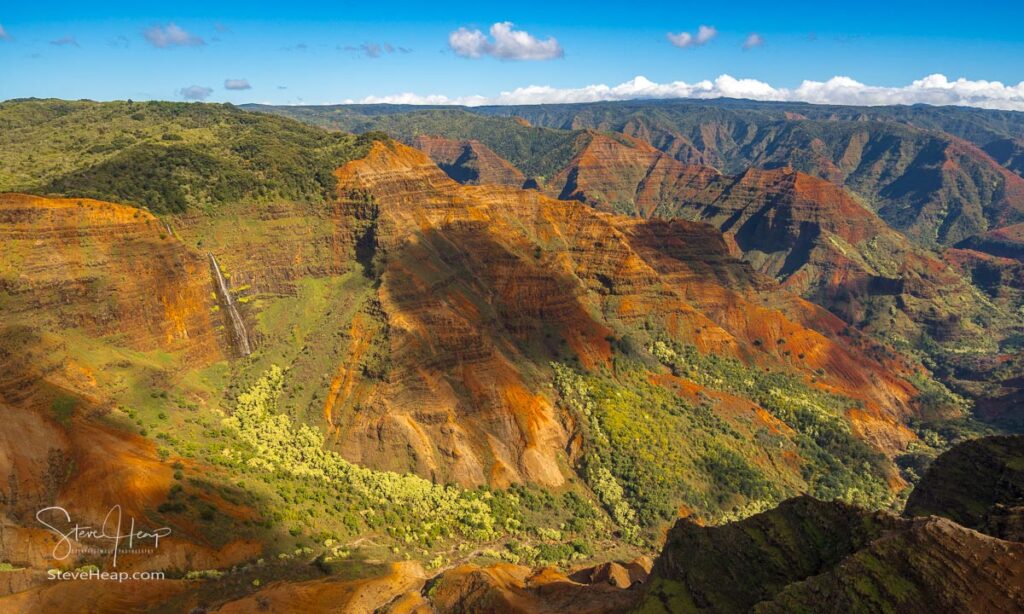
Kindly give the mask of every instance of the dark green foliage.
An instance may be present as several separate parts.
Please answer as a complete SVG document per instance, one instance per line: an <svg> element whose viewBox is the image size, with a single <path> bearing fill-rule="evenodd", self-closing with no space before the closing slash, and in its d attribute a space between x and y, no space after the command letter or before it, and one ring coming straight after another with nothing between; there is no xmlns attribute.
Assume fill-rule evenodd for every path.
<svg viewBox="0 0 1024 614"><path fill-rule="evenodd" d="M853 434L844 416L845 409L856 406L856 402L812 388L793 375L781 372L768 372L747 366L737 360L712 354L701 354L694 347L659 341L652 346L652 353L675 373L707 386L751 399L797 432L796 442L803 458L802 474L814 496L827 500L841 498L875 508L891 499L887 481L888 468L885 458Z"/></svg>
<svg viewBox="0 0 1024 614"><path fill-rule="evenodd" d="M579 138L586 138L583 132L554 130L546 128L526 126L510 118L486 117L466 110L450 108L401 108L405 112L394 112L397 107L347 105L325 106L281 106L245 105L246 109L290 117L315 125L348 132L360 133L379 131L408 143L420 135L439 136L456 140L473 139L481 142L518 168L528 177L544 179L549 178L564 167L580 147Z"/></svg>
<svg viewBox="0 0 1024 614"><path fill-rule="evenodd" d="M590 486L621 526L635 513L636 522L642 527L651 530L677 517L681 505L685 505L702 516L715 519L733 513L736 506L761 507L780 498L779 490L751 461L754 451L730 425L705 406L688 403L675 394L648 381L646 370L622 360L615 378L605 375L580 375L561 365L556 367L556 384L564 405L580 417L576 419L585 441L584 473ZM621 496L628 508L618 512ZM567 499L567 507L578 503ZM603 468L611 474L602 476Z"/></svg>
<svg viewBox="0 0 1024 614"><path fill-rule="evenodd" d="M51 409L55 418L62 423L67 424L73 415L77 404L77 397L62 394L54 398L51 404Z"/></svg>
<svg viewBox="0 0 1024 614"><path fill-rule="evenodd" d="M159 213L181 213L188 207L188 194L190 190L200 202L224 202L237 200L250 191L245 184L248 178L229 162L219 160L200 151L195 147L142 144L127 149L93 167L82 169L56 179L44 188L44 192L144 205L152 211Z"/></svg>
<svg viewBox="0 0 1024 614"><path fill-rule="evenodd" d="M333 198L336 182L332 172L347 161L365 155L370 142L383 137L378 133L357 136L325 131L282 118L245 112L230 105L153 102L149 103L29 100L0 103L0 158L7 172L0 176L0 190L15 190L94 198L140 205L159 213L179 213L190 207L212 207L231 202L283 200L317 203Z"/></svg>
<svg viewBox="0 0 1024 614"><path fill-rule="evenodd" d="M750 465L744 458L734 451L721 445L710 445L708 449L699 460L699 464L713 480L720 497L724 500L724 496L733 493L738 493L749 499L760 499L769 497L773 494L771 486L761 473Z"/></svg>

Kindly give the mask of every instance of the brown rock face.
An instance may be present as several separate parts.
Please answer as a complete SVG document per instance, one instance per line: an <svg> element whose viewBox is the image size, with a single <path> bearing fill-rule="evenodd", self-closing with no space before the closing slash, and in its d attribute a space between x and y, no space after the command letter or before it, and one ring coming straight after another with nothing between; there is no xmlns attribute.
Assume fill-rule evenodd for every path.
<svg viewBox="0 0 1024 614"><path fill-rule="evenodd" d="M329 207L300 203L281 202L270 204L234 203L212 212L194 211L174 216L169 222L174 236L193 249L197 255L205 258L206 253L212 253L228 275L233 288L248 286L247 294L294 295L296 281L304 277L321 277L345 273L352 264L347 260L334 211ZM243 316L250 316L243 308Z"/></svg>
<svg viewBox="0 0 1024 614"><path fill-rule="evenodd" d="M1020 610L1024 603L1019 587L1024 575L1024 544L1003 541L976 532L948 520L934 517L903 519L884 513L870 513L837 502L827 503L804 497L782 503L780 507L747 519L719 527L698 527L682 519L670 533L665 547L656 564L643 611L766 612L818 611L899 611L916 612L949 611L979 612Z"/></svg>
<svg viewBox="0 0 1024 614"><path fill-rule="evenodd" d="M411 591L418 591L423 585L426 577L420 564L413 562L393 563L388 573L381 576L355 580L344 581L333 578L300 582L278 582L245 598L230 602L214 611L224 614L240 614L263 611L320 613L337 612L375 612L386 606L398 597Z"/></svg>
<svg viewBox="0 0 1024 614"><path fill-rule="evenodd" d="M652 570L653 562L650 558L645 556L629 562L607 562L591 567L575 571L570 577L574 581L586 584L607 584L624 589L643 584L647 581Z"/></svg>
<svg viewBox="0 0 1024 614"><path fill-rule="evenodd" d="M558 464L567 443L567 430L545 389L548 361L567 350L587 369L608 364L615 326L640 326L647 321L705 352L721 353L759 364L782 364L786 360L776 339L785 337L790 351L803 357L800 365L784 363L811 378L816 370L827 373L828 388L865 402L857 424L863 436L883 450L898 449L913 436L899 422L911 412L907 402L915 393L895 363L883 365L837 338L844 325L828 313L784 291L730 255L726 240L708 225L682 221L648 221L606 215L577 204L553 200L533 191L459 185L443 174L424 154L398 144L377 144L365 159L349 163L338 171L342 231L353 255L379 283L374 300L353 323L353 339L364 368L339 378L324 408L339 450L357 462L469 484L529 481L556 486L564 479ZM614 314L615 324L599 314Z"/></svg>
<svg viewBox="0 0 1024 614"><path fill-rule="evenodd" d="M138 376L168 377L152 368L155 356L182 359L196 370L224 357L231 350L216 307L209 267L203 257L188 249L156 217L135 208L86 199L52 199L16 194L0 194L0 301L4 306L4 318L0 325L0 411L9 427L0 433L0 524L0 560L28 568L34 583L45 582L37 572L54 564L42 558L52 547L52 535L35 522L36 511L55 504L72 511L77 522L100 526L113 506L118 505L125 516L148 520L171 489L173 469L158 454L154 442L101 420L120 400L114 395L136 384ZM125 569L183 568L190 564L209 566L230 565L259 554L252 544L235 543L220 549L207 545L192 527L179 529L157 556L124 556L119 562ZM50 591L33 589L10 602L12 610L38 611L56 598ZM125 594L97 600L96 611L117 611L116 603L135 603ZM61 565L82 564L77 556L66 559Z"/></svg>
<svg viewBox="0 0 1024 614"><path fill-rule="evenodd" d="M573 581L551 568L535 572L526 567L506 564L499 564L491 567L461 566L448 571L432 581L429 598L437 612L456 614L478 613L483 614L553 614L561 612L576 612L588 614L598 614L628 611L640 597L640 590L626 590L607 582L585 584Z"/></svg>
<svg viewBox="0 0 1024 614"><path fill-rule="evenodd" d="M562 198L578 199L604 210L618 211L646 218L661 217L704 221L718 227L757 270L780 280L787 287L831 309L847 321L869 329L889 331L913 340L924 333L946 342L950 334L973 336L989 334L970 324L970 318L960 318L966 305L978 304L977 293L956 272L934 256L914 246L844 190L827 181L787 169L764 170L752 168L733 178L708 167L688 166L641 141L627 137L594 134L589 143L551 183L551 190ZM955 325L943 327L953 317Z"/></svg>
<svg viewBox="0 0 1024 614"><path fill-rule="evenodd" d="M1004 527L1011 533L1019 531L1021 507L1024 501L1024 435L987 437L962 443L939 456L931 465L908 499L905 514L917 516L932 514L948 518L967 527L1006 539L1011 539L990 524Z"/></svg>
<svg viewBox="0 0 1024 614"><path fill-rule="evenodd" d="M922 246L951 245L973 235L1021 221L1024 214L1024 182L1018 174L1022 167L1020 129L1013 126L972 143L961 139L979 137L977 132L965 128L971 121L925 119L929 113L910 109L895 113L855 107L840 109L804 105L795 111L752 104L729 108L685 102L664 104L632 103L523 107L514 110L535 125L620 132L644 140L674 158L688 164L704 164L736 174L750 167L792 167L861 194L886 222Z"/></svg>
<svg viewBox="0 0 1024 614"><path fill-rule="evenodd" d="M1024 224L1015 224L1007 226L979 235L973 236L959 243L957 247L986 253L995 257L1012 259L1020 261L1024 260Z"/></svg>
<svg viewBox="0 0 1024 614"><path fill-rule="evenodd" d="M169 235L164 225L152 215L131 207L85 199L51 199L15 194L0 195L0 238L5 254L0 266L0 290L5 298L5 326L21 322L31 327L55 330L79 327L92 336L122 335L129 346L142 350L161 349L184 352L203 361L220 357L221 346L210 311L213 306L211 277L206 262Z"/></svg>
<svg viewBox="0 0 1024 614"><path fill-rule="evenodd" d="M440 137L422 135L415 138L413 145L425 153L447 174L458 182L469 185L501 185L520 188L526 180L521 172L482 143L476 140L453 140Z"/></svg>
<svg viewBox="0 0 1024 614"><path fill-rule="evenodd" d="M903 531L882 538L845 560L829 572L789 586L770 600L756 605L755 612L789 612L809 606L835 611L896 609L911 612L933 612L948 611L971 612L1020 611L1024 606L1020 586L1024 578L1024 545L992 538L967 529L948 520L934 518L914 521Z"/></svg>

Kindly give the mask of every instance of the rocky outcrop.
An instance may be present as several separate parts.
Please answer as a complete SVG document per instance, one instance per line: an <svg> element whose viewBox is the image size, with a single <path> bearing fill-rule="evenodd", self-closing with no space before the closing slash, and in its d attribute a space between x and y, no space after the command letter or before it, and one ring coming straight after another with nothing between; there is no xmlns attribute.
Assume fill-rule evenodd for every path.
<svg viewBox="0 0 1024 614"><path fill-rule="evenodd" d="M1024 544L999 540L970 530L945 519L932 518L911 521L900 531L884 536L846 559L830 571L791 585L753 608L754 612L791 612L809 608L833 611L971 612L1017 611L1024 607L1024 596L1020 589L1024 576Z"/></svg>
<svg viewBox="0 0 1024 614"><path fill-rule="evenodd" d="M899 374L906 368L894 362L883 364L838 339L844 325L830 314L784 291L731 255L727 241L709 225L683 221L649 221L607 215L578 204L550 199L536 192L489 186L463 186L449 179L422 153L395 143L376 145L366 158L338 170L342 232L351 254L380 285L373 300L354 324L353 337L367 339L359 356L378 356L355 379L333 388L324 411L339 450L356 462L470 484L530 481L553 486L564 480L558 461L567 443L567 428L544 390L548 361L568 355L590 370L608 364L612 351L609 339L635 327L654 326L701 350L794 371L864 403L857 427L863 437L884 450L898 450L914 436L900 423L913 412L909 402L916 392Z"/></svg>
<svg viewBox="0 0 1024 614"><path fill-rule="evenodd" d="M759 602L769 599L790 584L824 573L900 524L899 519L885 514L868 514L854 507L837 502L825 503L806 496L786 501L771 511L737 522L717 527L705 527L681 519L670 532L654 567L652 589L647 599L654 602L662 601L669 611L682 611L676 606L688 603L696 610L723 612L746 611Z"/></svg>
<svg viewBox="0 0 1024 614"><path fill-rule="evenodd" d="M783 285L826 307L858 328L914 344L926 336L940 343L983 345L991 338L991 330L971 323L982 318L995 323L1009 319L1006 313L981 300L978 292L956 271L930 253L913 245L849 193L829 182L786 168L767 170L752 168L735 177L723 175L708 167L686 165L643 142L629 137L594 134L589 143L549 185L551 192L604 209L643 217L681 218L710 223L718 228L756 269L781 281Z"/></svg>
<svg viewBox="0 0 1024 614"><path fill-rule="evenodd" d="M640 585L628 591L629 586L616 586L613 582L599 581L592 583L582 583L571 580L554 569L548 568L535 571L523 566L500 564L489 567L461 566L448 571L429 582L426 592L435 612L450 614L553 614L572 611L587 614L607 614L629 611L641 596Z"/></svg>
<svg viewBox="0 0 1024 614"><path fill-rule="evenodd" d="M452 140L441 137L420 135L413 142L413 146L427 154L445 173L458 182L469 185L501 185L520 188L525 182L525 177L518 169L496 154L484 144L476 140Z"/></svg>
<svg viewBox="0 0 1024 614"><path fill-rule="evenodd" d="M869 513L838 502L826 503L807 498L786 501L777 508L742 521L718 527L699 527L682 519L671 532L654 569L651 587L646 595L642 610L654 612L786 612L810 610L931 612L938 611L1010 611L1024 607L1024 597L1019 588L1024 576L1024 544L1004 541L983 535L943 518L902 519L885 513Z"/></svg>
<svg viewBox="0 0 1024 614"><path fill-rule="evenodd" d="M996 257L1024 261L1024 224L1015 224L997 229L983 234L972 236L958 243L956 247L986 253Z"/></svg>
<svg viewBox="0 0 1024 614"><path fill-rule="evenodd" d="M890 225L923 246L952 245L971 236L1020 221L1024 211L1024 180L1013 171L1020 168L1019 118L993 118L987 129L974 129L987 122L986 111L964 110L956 120L950 112L948 121L934 117L948 111L907 109L764 104L753 102L706 103L632 101L581 105L546 105L484 108L486 114L523 116L534 125L616 132L641 139L683 163L709 165L734 175L751 167L796 169L855 192Z"/></svg>
<svg viewBox="0 0 1024 614"><path fill-rule="evenodd" d="M1024 436L995 436L961 443L934 460L907 500L905 514L911 516L935 515L948 518L964 526L1009 540L1009 534L1019 534L1019 508L1024 505Z"/></svg>
<svg viewBox="0 0 1024 614"><path fill-rule="evenodd" d="M129 346L144 350L160 349L182 351L203 362L220 357L226 338L218 333L211 312L212 281L204 260L167 233L163 224L151 214L132 207L85 199L52 199L16 194L0 194L0 236L5 256L0 266L0 291L4 296L6 326L22 322L31 327L55 331L78 327L95 336L121 335Z"/></svg>

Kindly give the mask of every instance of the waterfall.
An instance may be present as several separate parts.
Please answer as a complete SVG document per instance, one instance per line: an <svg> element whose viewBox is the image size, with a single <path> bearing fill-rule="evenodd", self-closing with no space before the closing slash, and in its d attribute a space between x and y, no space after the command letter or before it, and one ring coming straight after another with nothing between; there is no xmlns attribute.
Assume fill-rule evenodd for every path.
<svg viewBox="0 0 1024 614"><path fill-rule="evenodd" d="M251 354L251 349L243 321L236 308L218 264L212 253L208 253L210 264L216 280L219 294L227 310L232 324L234 336L238 353L243 357Z"/></svg>

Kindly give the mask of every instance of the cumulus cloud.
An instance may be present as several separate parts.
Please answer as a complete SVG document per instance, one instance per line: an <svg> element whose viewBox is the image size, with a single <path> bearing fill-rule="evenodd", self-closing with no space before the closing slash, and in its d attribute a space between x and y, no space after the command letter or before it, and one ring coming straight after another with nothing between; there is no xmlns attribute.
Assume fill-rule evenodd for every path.
<svg viewBox="0 0 1024 614"><path fill-rule="evenodd" d="M71 36L65 36L60 38L50 41L50 44L56 46L71 46L78 47L80 46L75 37Z"/></svg>
<svg viewBox="0 0 1024 614"><path fill-rule="evenodd" d="M666 38L675 46L681 48L688 48L702 46L709 42L718 35L717 29L712 26L701 25L695 35L688 32L673 33L669 32Z"/></svg>
<svg viewBox="0 0 1024 614"><path fill-rule="evenodd" d="M763 37L757 33L750 33L746 38L743 44L743 49L747 50L762 46L765 42Z"/></svg>
<svg viewBox="0 0 1024 614"><path fill-rule="evenodd" d="M212 88L196 85L191 86L180 89L179 93L185 100L204 100L212 94L213 90Z"/></svg>
<svg viewBox="0 0 1024 614"><path fill-rule="evenodd" d="M191 34L173 23L170 23L165 26L154 25L143 32L144 38L151 44L159 48L164 48L178 46L200 46L205 45L205 41L200 37Z"/></svg>
<svg viewBox="0 0 1024 614"><path fill-rule="evenodd" d="M668 83L656 83L642 76L614 86L598 84L577 88L555 88L550 86L532 85L503 92L495 96L476 95L460 97L450 97L439 94L423 95L408 93L384 96L370 96L358 101L367 104L384 103L407 104L505 105L588 102L611 100L689 98L706 99L727 97L769 101L799 101L824 104L841 104L870 106L900 104L960 105L984 108L1024 111L1024 81L1016 85L1007 85L997 81L958 79L952 82L944 75L934 74L900 87L869 86L842 75L826 81L805 81L795 89L777 88L765 82L753 79L738 79L726 74L713 79L690 83L679 81Z"/></svg>
<svg viewBox="0 0 1024 614"><path fill-rule="evenodd" d="M462 27L450 33L448 41L449 46L456 55L467 58L478 58L489 56L504 60L549 60L564 57L564 51L555 38L551 37L541 40L522 30L515 30L513 22L497 22L489 28L490 38L478 29L470 29Z"/></svg>
<svg viewBox="0 0 1024 614"><path fill-rule="evenodd" d="M246 90L251 89L251 86L247 79L226 79L224 83L224 88L228 90Z"/></svg>
<svg viewBox="0 0 1024 614"><path fill-rule="evenodd" d="M11 40L12 40L12 38L8 32L6 31L2 25L0 25L0 40L6 41Z"/></svg>

